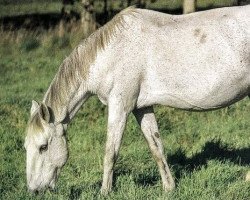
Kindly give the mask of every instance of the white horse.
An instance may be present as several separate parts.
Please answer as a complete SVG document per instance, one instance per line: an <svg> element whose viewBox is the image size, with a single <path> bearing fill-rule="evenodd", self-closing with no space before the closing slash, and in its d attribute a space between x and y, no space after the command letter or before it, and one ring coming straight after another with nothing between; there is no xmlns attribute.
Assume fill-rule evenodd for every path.
<svg viewBox="0 0 250 200"><path fill-rule="evenodd" d="M28 126L25 142L27 153L27 183L31 191L38 191L44 188L54 186L60 170L66 162L68 155L65 133L68 124L73 118L80 107L92 94L96 94L102 103L108 106L108 123L106 148L105 152L103 181L101 191L105 194L111 190L114 164L117 158L123 133L128 115L133 112L141 128L159 168L164 190L172 190L175 186L174 180L171 174L164 153L153 109L153 104L159 104L187 110L204 111L226 107L240 100L250 94L250 6L217 9L180 16L170 15L148 10L129 8L116 15L111 21L95 32L79 45L64 61L46 93L42 103L32 102L31 117Z"/></svg>

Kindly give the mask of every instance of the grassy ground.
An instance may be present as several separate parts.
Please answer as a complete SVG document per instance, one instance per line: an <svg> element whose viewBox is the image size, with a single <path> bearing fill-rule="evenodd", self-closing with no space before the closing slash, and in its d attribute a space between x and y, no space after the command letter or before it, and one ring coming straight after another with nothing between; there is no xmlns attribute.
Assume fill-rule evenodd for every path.
<svg viewBox="0 0 250 200"><path fill-rule="evenodd" d="M198 113L186 112L159 106L155 106L156 114L169 163L178 187L172 192L165 194L162 190L158 170L144 139L133 116L130 116L118 161L115 168L115 179L113 192L105 198L100 195L99 191L101 186L103 154L106 135L107 109L95 98L90 99L81 109L71 124L68 130L68 135L70 155L68 162L62 172L57 186L57 190L53 193L48 192L36 197L28 193L26 188L25 167L25 152L23 145L26 125L29 115L29 111L32 99L41 100L60 63L78 42L76 31L60 38L55 31L42 34L21 31L17 32L0 32L0 136L1 140L0 151L0 199L137 199L201 200L211 199L246 200L250 198L250 182L244 182L245 173L249 170L250 158L250 142L249 138L250 132L250 100L246 99L228 108L216 111L204 113Z"/></svg>

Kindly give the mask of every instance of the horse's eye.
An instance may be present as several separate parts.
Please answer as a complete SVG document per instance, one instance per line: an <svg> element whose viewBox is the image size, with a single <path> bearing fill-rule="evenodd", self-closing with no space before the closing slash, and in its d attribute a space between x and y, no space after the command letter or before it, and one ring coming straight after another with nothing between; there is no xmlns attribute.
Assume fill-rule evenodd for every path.
<svg viewBox="0 0 250 200"><path fill-rule="evenodd" d="M47 144L40 146L39 151L41 153L42 153L46 151L47 151L48 147L48 145Z"/></svg>

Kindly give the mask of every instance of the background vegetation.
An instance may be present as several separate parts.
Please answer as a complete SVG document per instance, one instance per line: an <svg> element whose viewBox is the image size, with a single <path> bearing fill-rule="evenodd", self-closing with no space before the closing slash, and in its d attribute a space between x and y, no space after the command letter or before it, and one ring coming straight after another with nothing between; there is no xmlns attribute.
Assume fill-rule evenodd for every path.
<svg viewBox="0 0 250 200"><path fill-rule="evenodd" d="M38 196L33 196L27 192L25 172L25 151L23 146L25 131L32 99L41 100L60 64L84 36L81 28L76 24L61 31L59 26L60 18L52 27L34 26L30 29L24 26L8 28L3 19L7 15L12 18L33 13L60 13L62 5L59 1L46 1L44 4L35 0L24 1L21 5L9 0L0 0L0 14L3 25L0 34L0 170L0 199L163 199L204 200L209 199L248 200L250 196L250 183L245 181L245 174L250 168L250 111L250 100L246 99L232 106L221 110L203 113L187 112L160 106L155 107L157 118L167 157L177 184L177 189L167 194L162 191L160 178L158 170L134 117L130 116L121 149L120 155L115 168L114 190L110 195L104 198L99 193L102 177L102 167L104 147L106 136L107 108L100 103L96 97L92 98L84 105L70 125L67 136L69 144L70 157L62 172L55 192L46 192ZM147 6L161 10L165 5L180 6L179 1L157 1ZM228 1L212 1L222 5ZM33 12L33 5L37 9ZM207 6L211 6L208 2Z"/></svg>

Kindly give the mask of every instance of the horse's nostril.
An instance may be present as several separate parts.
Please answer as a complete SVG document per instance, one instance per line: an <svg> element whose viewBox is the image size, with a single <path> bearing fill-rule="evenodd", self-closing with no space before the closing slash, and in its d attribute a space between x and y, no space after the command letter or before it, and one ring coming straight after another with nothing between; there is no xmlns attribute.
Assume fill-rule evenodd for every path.
<svg viewBox="0 0 250 200"><path fill-rule="evenodd" d="M38 190L34 190L33 194L34 192L34 195L38 195L39 193L39 191Z"/></svg>
<svg viewBox="0 0 250 200"><path fill-rule="evenodd" d="M55 188L54 187L50 187L48 188L50 192L55 192Z"/></svg>

